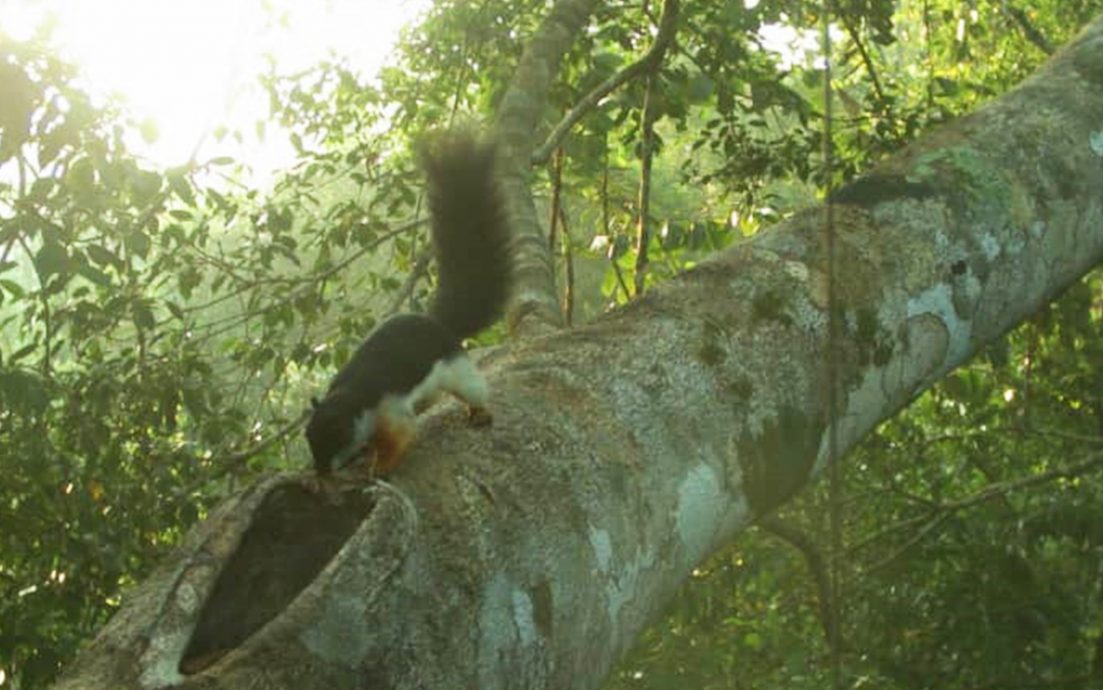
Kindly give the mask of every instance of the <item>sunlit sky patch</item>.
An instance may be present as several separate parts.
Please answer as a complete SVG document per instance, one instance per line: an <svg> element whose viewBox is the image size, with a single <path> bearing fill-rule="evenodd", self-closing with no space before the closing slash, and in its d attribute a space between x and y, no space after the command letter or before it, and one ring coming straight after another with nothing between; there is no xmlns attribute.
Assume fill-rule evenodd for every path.
<svg viewBox="0 0 1103 690"><path fill-rule="evenodd" d="M260 181L292 161L293 151L286 139L269 126L266 141L214 141L210 135L219 125L252 133L256 120L266 118L267 102L255 81L268 54L276 60L280 73L291 74L334 54L343 57L364 76L376 73L392 49L401 28L429 4L429 0L192 0L0 0L0 28L15 39L27 39L46 22L53 24L52 40L65 58L81 67L85 86L92 94L121 96L135 120L152 122L158 137L147 143L135 131L129 146L161 166L181 165L193 156L231 155L250 164ZM818 49L815 32L800 33L783 26L767 26L761 34L765 47L781 55L787 65ZM752 8L757 0L744 0Z"/></svg>
<svg viewBox="0 0 1103 690"><path fill-rule="evenodd" d="M214 143L209 135L219 124L252 132L254 122L265 117L267 103L254 78L263 70L265 55L272 55L282 73L292 73L335 53L348 59L353 68L365 75L374 74L387 58L402 26L428 4L426 0L316 0L310 3L275 0L0 0L0 28L15 39L27 39L46 21L54 22L53 41L64 57L81 67L85 86L94 94L119 94L136 120L152 120L159 137L149 144L136 135L131 145L139 153L166 167L186 162L202 144L201 155L234 155L249 162L262 175L291 161L291 149L282 136L269 136L266 142L249 142L227 152L230 143Z"/></svg>

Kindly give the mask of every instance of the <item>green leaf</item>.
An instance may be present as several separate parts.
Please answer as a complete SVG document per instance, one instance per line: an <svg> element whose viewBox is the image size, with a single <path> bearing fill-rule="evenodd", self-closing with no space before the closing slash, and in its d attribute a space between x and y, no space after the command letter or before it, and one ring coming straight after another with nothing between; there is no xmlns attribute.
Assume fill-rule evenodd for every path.
<svg viewBox="0 0 1103 690"><path fill-rule="evenodd" d="M2 287L10 294L17 299L23 298L26 293L24 289L21 285L14 281L6 279L0 279L0 287Z"/></svg>
<svg viewBox="0 0 1103 690"><path fill-rule="evenodd" d="M54 241L46 241L35 255L34 262L37 272L44 278L57 274L61 274L66 271L69 258L69 254L64 246Z"/></svg>
<svg viewBox="0 0 1103 690"><path fill-rule="evenodd" d="M181 172L177 171L168 173L167 179L171 188L181 200L190 206L194 205L195 201L193 189L188 181Z"/></svg>
<svg viewBox="0 0 1103 690"><path fill-rule="evenodd" d="M7 160L29 137L32 118L39 96L34 82L21 66L4 59L0 64L0 89L4 94L4 98L0 100L0 133L4 134L0 146L3 153L0 160Z"/></svg>
<svg viewBox="0 0 1103 690"><path fill-rule="evenodd" d="M140 329L145 330L149 330L155 327L155 319L152 311L147 303L143 301L135 301L132 305L132 318L136 326Z"/></svg>
<svg viewBox="0 0 1103 690"><path fill-rule="evenodd" d="M95 177L95 168L92 162L89 158L85 157L76 160L70 167L66 175L66 182L76 195L81 196L90 196L95 193L96 180Z"/></svg>
<svg viewBox="0 0 1103 690"><path fill-rule="evenodd" d="M40 202L46 201L51 191L56 187L57 183L53 178L38 178L32 184L28 197L32 200Z"/></svg>
<svg viewBox="0 0 1103 690"><path fill-rule="evenodd" d="M129 179L134 200L138 204L144 206L152 202L156 197L161 188L161 177L158 173L147 171L135 171L130 174Z"/></svg>
<svg viewBox="0 0 1103 690"><path fill-rule="evenodd" d="M66 143L63 128L59 127L52 130L39 139L38 143L37 160L40 167L44 167L55 160L58 156L63 145Z"/></svg>
<svg viewBox="0 0 1103 690"><path fill-rule="evenodd" d="M84 277L95 284L105 287L110 287L113 283L107 274L87 263L82 263L78 270L78 274Z"/></svg>
<svg viewBox="0 0 1103 690"><path fill-rule="evenodd" d="M107 249L100 245L89 245L86 250L88 255L92 262L100 266L113 265L117 266L122 263L119 257Z"/></svg>
<svg viewBox="0 0 1103 690"><path fill-rule="evenodd" d="M139 131L143 140L148 144L153 143L158 140L159 134L156 122L151 118L144 118L139 125Z"/></svg>
<svg viewBox="0 0 1103 690"><path fill-rule="evenodd" d="M195 288L199 286L202 280L202 275L192 264L183 269L178 275L178 288L182 296L186 299L190 297Z"/></svg>
<svg viewBox="0 0 1103 690"><path fill-rule="evenodd" d="M24 358L34 352L38 344L32 343L18 350L9 357L9 365L14 363Z"/></svg>
<svg viewBox="0 0 1103 690"><path fill-rule="evenodd" d="M690 102L695 104L699 104L705 101L711 96L714 91L715 87L714 81L706 75L701 73L696 73L691 77L686 86L686 95Z"/></svg>
<svg viewBox="0 0 1103 690"><path fill-rule="evenodd" d="M147 258L151 245L151 241L148 235L140 230L136 230L127 234L124 241L128 251L143 259Z"/></svg>

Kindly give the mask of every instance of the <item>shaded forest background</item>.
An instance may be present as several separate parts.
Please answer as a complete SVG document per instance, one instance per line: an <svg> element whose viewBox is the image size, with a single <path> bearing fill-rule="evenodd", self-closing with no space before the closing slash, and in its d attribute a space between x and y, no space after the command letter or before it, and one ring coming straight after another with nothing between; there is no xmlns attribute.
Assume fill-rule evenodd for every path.
<svg viewBox="0 0 1103 690"><path fill-rule="evenodd" d="M221 155L162 170L127 151L125 139L140 128L120 104L91 96L53 51L48 36L26 43L0 36L0 640L0 688L41 688L118 606L122 596L213 505L262 472L305 469L308 454L299 434L304 405L376 321L397 310L420 308L432 286L414 145L426 131L457 122L489 119L545 2L505 0L491 3L441 1L405 33L391 62L378 76L358 74L338 58L301 73L257 75L270 97L270 122L280 123L298 153L297 162L263 190L242 185L245 162ZM832 553L825 524L827 486L810 491L696 571L665 619L656 622L608 683L608 688L821 688L830 685L832 668L824 627L839 617L845 686L893 689L1103 687L1103 312L1103 286L1098 271L887 423L842 464L843 548ZM564 311L577 322L621 302L713 251L789 216L921 133L1011 88L1103 8L1089 0L842 1L833 27L835 177L827 180L821 155L824 106L817 3L687 2L660 67L613 92L532 170L558 264ZM641 57L652 43L660 7L645 1L607 4L583 42L574 46L543 122L549 129L588 92ZM648 223L656 230L639 246L641 151L655 152ZM792 29L796 47L781 54L763 47L763 30ZM833 558L844 576L838 598L824 584ZM654 140L645 148L644 133L654 121Z"/></svg>

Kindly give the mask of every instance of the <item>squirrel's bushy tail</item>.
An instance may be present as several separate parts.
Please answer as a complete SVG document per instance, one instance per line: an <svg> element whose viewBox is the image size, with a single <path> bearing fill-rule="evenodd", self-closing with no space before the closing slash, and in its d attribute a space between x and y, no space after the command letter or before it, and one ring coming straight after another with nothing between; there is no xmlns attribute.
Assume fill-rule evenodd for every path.
<svg viewBox="0 0 1103 690"><path fill-rule="evenodd" d="M472 133L462 131L439 135L428 143L422 157L427 178L432 240L438 271L438 284L428 314L460 339L469 337L496 321L505 309L512 281L512 257L510 230L504 205L495 172L496 146Z"/></svg>

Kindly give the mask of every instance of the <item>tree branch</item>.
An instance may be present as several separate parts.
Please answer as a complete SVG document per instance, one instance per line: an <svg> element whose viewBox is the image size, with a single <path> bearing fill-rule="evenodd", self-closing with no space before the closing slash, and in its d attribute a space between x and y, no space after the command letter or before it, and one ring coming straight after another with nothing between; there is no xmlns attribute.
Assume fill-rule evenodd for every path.
<svg viewBox="0 0 1103 690"><path fill-rule="evenodd" d="M795 548L804 558L817 591L821 624L825 635L825 640L830 647L837 641L841 647L841 640L836 640L833 633L837 625L836 612L838 608L833 596L826 560L814 541L800 529L783 521L775 516L769 516L756 523L764 530Z"/></svg>
<svg viewBox="0 0 1103 690"><path fill-rule="evenodd" d="M649 259L648 252L651 235L651 188L654 153L654 126L656 118L655 94L658 67L661 63L661 54L653 64L653 68L647 77L642 109L641 160L641 168L639 190L638 221L636 243L636 259L634 275L635 295L643 294Z"/></svg>
<svg viewBox="0 0 1103 690"><path fill-rule="evenodd" d="M887 103L877 71L859 33L848 16L844 14L839 17L844 27L858 51L861 59L872 82L878 101L879 107L883 107Z"/></svg>
<svg viewBox="0 0 1103 690"><path fill-rule="evenodd" d="M1009 493L1059 479L1075 477L1103 468L1103 453L1097 453L1086 461L1067 467L1020 479L994 483L968 497L940 504L923 516L903 521L883 530L853 546L850 551L859 549L890 532L921 522L925 522L922 528L889 555L876 562L865 570L866 574L882 569L900 557L930 534L954 513L986 501L1003 497Z"/></svg>
<svg viewBox="0 0 1103 690"><path fill-rule="evenodd" d="M550 12L531 38L500 103L497 124L498 139L501 144L501 183L514 233L515 279L513 299L506 316L511 333L521 336L551 331L562 326L553 260L538 216L530 187L532 151L537 127L543 115L549 93L562 58L579 32L586 26L598 0L556 0Z"/></svg>
<svg viewBox="0 0 1103 690"><path fill-rule="evenodd" d="M1006 3L1002 4L1005 10L1014 20L1019 26L1026 38L1040 50L1047 55L1052 55L1054 51L1053 46L1035 25L1030 20L1025 11L1021 8Z"/></svg>
<svg viewBox="0 0 1103 690"><path fill-rule="evenodd" d="M532 154L532 163L538 165L545 163L574 126L584 117L596 108L607 95L632 80L654 69L661 63L664 53L672 42L676 33L679 4L678 0L665 0L657 33L647 52L640 58L604 81L583 97L554 128L541 147Z"/></svg>

